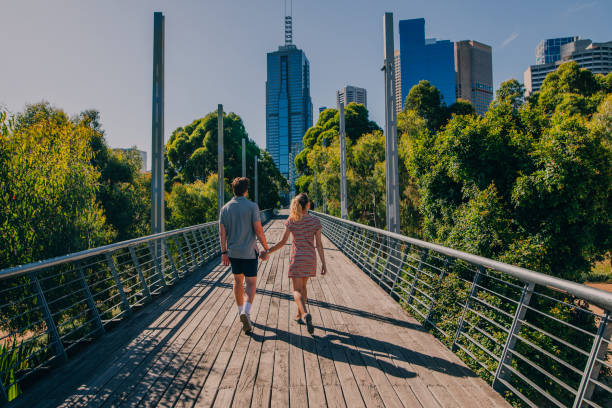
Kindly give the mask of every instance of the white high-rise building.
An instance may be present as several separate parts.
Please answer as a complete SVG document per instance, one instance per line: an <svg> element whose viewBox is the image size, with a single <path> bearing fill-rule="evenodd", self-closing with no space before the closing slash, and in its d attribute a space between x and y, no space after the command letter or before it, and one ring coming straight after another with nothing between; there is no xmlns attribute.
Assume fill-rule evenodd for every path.
<svg viewBox="0 0 612 408"><path fill-rule="evenodd" d="M367 94L366 89L348 85L338 90L336 94L337 98L337 104L343 103L346 107L349 103L354 102L359 104L363 104L367 109Z"/></svg>

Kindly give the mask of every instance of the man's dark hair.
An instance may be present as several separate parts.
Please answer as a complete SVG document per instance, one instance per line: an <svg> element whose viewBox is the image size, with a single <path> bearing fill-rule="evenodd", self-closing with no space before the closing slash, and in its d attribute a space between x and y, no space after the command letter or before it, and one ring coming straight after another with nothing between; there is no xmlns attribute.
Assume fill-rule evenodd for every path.
<svg viewBox="0 0 612 408"><path fill-rule="evenodd" d="M249 189L249 179L245 177L238 177L233 180L232 185L233 192L235 196L243 196L245 192Z"/></svg>

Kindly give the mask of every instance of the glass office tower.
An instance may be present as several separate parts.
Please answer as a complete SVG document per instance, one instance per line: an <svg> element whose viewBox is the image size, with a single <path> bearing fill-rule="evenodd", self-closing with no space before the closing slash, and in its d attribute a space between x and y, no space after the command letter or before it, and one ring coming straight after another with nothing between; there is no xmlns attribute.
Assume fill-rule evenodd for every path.
<svg viewBox="0 0 612 408"><path fill-rule="evenodd" d="M399 24L400 46L401 90L402 107L411 88L422 80L426 80L439 89L443 97L443 101L449 106L456 101L456 87L454 57L454 43L448 40L439 41L425 38L425 21L422 17L418 19L400 20Z"/></svg>
<svg viewBox="0 0 612 408"><path fill-rule="evenodd" d="M310 94L310 77L309 62L304 52L289 42L275 51L267 54L266 109L266 148L273 158L281 173L289 180L295 180L295 170L290 158L296 156L302 149L302 139L306 130L312 126L312 104Z"/></svg>
<svg viewBox="0 0 612 408"><path fill-rule="evenodd" d="M581 38L577 36L573 36L571 37L567 37L555 38L543 40L539 43L536 49L536 64L548 64L553 63L561 59L561 47L562 45L576 41Z"/></svg>

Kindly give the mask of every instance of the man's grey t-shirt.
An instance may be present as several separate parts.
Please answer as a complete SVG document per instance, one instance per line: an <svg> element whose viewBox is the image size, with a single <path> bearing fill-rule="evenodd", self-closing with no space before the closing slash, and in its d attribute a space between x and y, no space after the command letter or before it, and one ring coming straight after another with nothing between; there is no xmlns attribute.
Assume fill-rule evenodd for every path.
<svg viewBox="0 0 612 408"><path fill-rule="evenodd" d="M227 234L228 252L228 256L232 258L247 259L253 259L257 258L257 253L256 236L253 224L257 221L260 221L259 209L257 204L249 200L245 196L235 197L222 207L220 215L220 222L225 228Z"/></svg>

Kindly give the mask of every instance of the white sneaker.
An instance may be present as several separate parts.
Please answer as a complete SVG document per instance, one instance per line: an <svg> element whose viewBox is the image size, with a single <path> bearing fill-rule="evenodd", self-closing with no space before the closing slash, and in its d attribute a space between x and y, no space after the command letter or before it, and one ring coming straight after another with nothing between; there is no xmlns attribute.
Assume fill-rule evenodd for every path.
<svg viewBox="0 0 612 408"><path fill-rule="evenodd" d="M249 317L249 315L244 312L240 314L240 319L243 325L243 331L247 334L251 333L253 329L252 323Z"/></svg>

